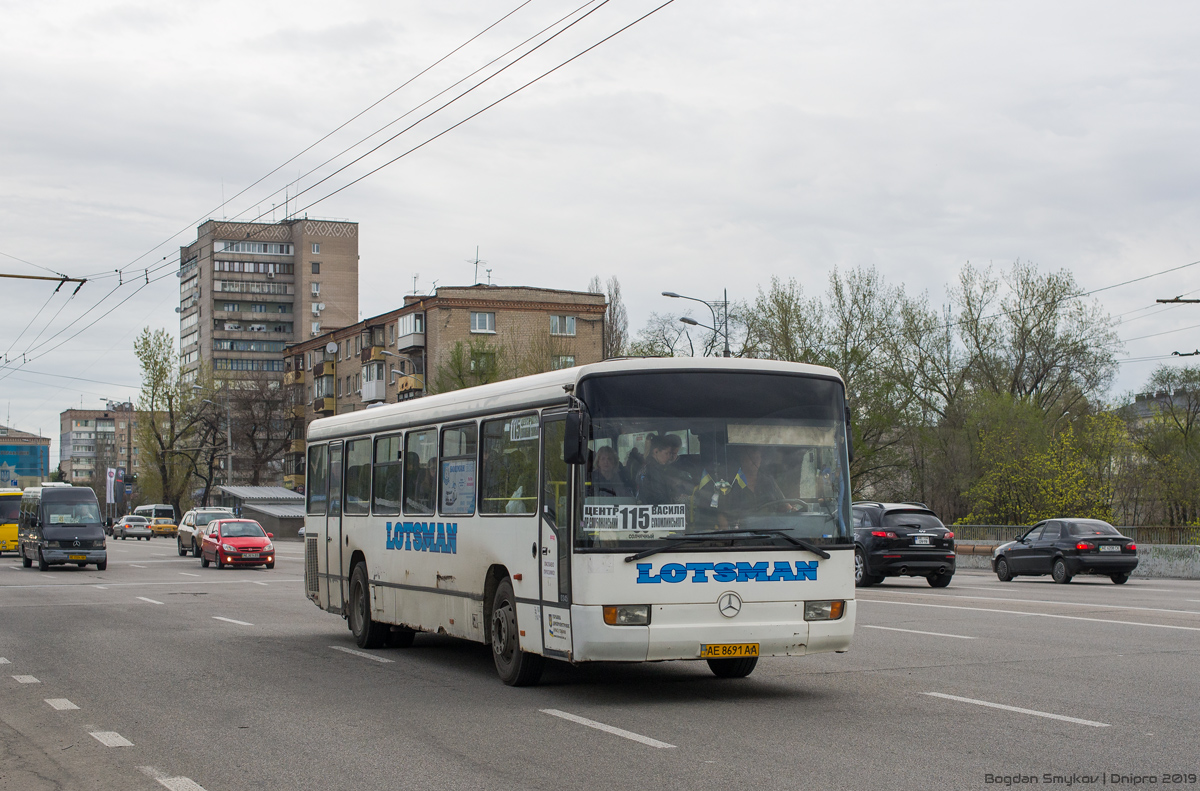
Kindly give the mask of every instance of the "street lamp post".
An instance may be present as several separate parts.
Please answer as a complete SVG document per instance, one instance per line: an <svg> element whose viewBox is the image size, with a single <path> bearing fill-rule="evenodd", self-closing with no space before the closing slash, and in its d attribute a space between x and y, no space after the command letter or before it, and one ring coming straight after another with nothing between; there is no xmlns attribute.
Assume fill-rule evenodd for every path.
<svg viewBox="0 0 1200 791"><path fill-rule="evenodd" d="M720 304L723 310L724 322L720 321L713 303L703 300L668 291L661 292L664 297L677 298L698 302L709 308L713 318L713 327L707 327L697 322L681 318L684 323L709 329L716 334L723 336L724 343L723 356L727 358L731 356L728 331L728 305L727 288L723 292L724 299ZM722 329L717 329L718 325Z"/></svg>

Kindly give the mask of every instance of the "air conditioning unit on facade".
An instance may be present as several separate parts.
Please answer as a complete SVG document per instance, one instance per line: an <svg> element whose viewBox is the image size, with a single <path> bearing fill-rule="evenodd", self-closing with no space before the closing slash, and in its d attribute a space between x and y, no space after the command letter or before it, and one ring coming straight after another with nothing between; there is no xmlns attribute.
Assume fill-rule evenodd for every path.
<svg viewBox="0 0 1200 791"><path fill-rule="evenodd" d="M274 270L268 270L266 274L268 278L274 278L275 274Z"/></svg>

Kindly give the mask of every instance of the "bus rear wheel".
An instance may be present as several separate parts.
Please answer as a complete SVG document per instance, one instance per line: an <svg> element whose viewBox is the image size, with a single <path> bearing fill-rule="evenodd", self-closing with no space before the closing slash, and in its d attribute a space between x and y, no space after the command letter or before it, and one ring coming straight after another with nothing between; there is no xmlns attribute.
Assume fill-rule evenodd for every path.
<svg viewBox="0 0 1200 791"><path fill-rule="evenodd" d="M706 660L714 675L720 678L742 678L750 675L756 666L759 657L741 657L736 658L710 659Z"/></svg>
<svg viewBox="0 0 1200 791"><path fill-rule="evenodd" d="M544 667L544 657L522 651L520 647L515 597L510 579L506 578L498 585L493 601L491 624L491 641L494 663L498 674L504 683L511 686L529 686L538 683Z"/></svg>
<svg viewBox="0 0 1200 791"><path fill-rule="evenodd" d="M384 647L390 636L390 627L386 624L374 622L370 613L368 581L366 565L360 562L355 567L351 575L350 588L350 606L348 616L349 626L359 648L374 649Z"/></svg>

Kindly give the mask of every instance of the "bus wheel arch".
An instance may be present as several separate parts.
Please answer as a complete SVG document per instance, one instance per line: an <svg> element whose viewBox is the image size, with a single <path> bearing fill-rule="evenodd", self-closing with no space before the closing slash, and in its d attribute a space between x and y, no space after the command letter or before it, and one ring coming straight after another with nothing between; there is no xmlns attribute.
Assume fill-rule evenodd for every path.
<svg viewBox="0 0 1200 791"><path fill-rule="evenodd" d="M484 643L490 645L492 625L491 621L495 595L501 581L510 578L507 568L499 564L494 564L486 571L483 593L483 615Z"/></svg>
<svg viewBox="0 0 1200 791"><path fill-rule="evenodd" d="M390 637L390 625L375 621L372 616L369 580L365 561L359 560L353 564L349 588L350 596L346 608L348 625L355 639L357 645L361 648L373 649L385 647Z"/></svg>

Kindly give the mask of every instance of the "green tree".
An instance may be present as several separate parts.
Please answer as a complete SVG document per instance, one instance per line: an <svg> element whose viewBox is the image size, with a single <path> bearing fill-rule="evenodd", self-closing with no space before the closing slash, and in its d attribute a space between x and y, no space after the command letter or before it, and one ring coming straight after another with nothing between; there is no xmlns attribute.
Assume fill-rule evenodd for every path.
<svg viewBox="0 0 1200 791"><path fill-rule="evenodd" d="M490 343L485 338L472 338L469 342L457 341L451 351L445 362L439 366L435 379L435 392L441 393L489 383L511 378L512 374L508 370L508 353L502 345Z"/></svg>

